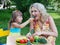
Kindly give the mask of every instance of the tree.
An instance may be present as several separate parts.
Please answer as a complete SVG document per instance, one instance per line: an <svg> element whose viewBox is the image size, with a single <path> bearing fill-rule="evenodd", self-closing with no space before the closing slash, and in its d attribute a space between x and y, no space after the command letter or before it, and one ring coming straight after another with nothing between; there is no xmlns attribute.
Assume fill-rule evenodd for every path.
<svg viewBox="0 0 60 45"><path fill-rule="evenodd" d="M48 0L10 0L13 1L17 4L16 5L17 9L21 11L22 11L24 20L28 19L30 17L29 14L29 7L31 4L36 2L44 4L45 6L48 5Z"/></svg>

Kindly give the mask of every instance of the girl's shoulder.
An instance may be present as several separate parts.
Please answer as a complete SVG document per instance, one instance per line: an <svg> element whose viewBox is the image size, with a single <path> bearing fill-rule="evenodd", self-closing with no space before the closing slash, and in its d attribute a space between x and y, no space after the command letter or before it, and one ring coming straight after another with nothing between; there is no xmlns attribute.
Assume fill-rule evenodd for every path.
<svg viewBox="0 0 60 45"><path fill-rule="evenodd" d="M18 25L20 25L18 23L14 22L12 24L11 22L11 27L13 27L13 28L17 26Z"/></svg>

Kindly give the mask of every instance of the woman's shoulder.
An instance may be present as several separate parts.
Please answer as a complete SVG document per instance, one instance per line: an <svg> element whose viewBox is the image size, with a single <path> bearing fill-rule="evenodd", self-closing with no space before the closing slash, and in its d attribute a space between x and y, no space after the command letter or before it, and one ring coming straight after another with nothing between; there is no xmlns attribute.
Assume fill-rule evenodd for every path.
<svg viewBox="0 0 60 45"><path fill-rule="evenodd" d="M49 14L47 19L49 20L52 19L52 16L50 15Z"/></svg>
<svg viewBox="0 0 60 45"><path fill-rule="evenodd" d="M52 15L48 15L49 19L50 18L54 17Z"/></svg>
<svg viewBox="0 0 60 45"><path fill-rule="evenodd" d="M50 16L49 14L46 20L46 22L49 22L52 18L51 14Z"/></svg>
<svg viewBox="0 0 60 45"><path fill-rule="evenodd" d="M47 22L51 23L52 22L55 20L53 18L50 14L46 21Z"/></svg>

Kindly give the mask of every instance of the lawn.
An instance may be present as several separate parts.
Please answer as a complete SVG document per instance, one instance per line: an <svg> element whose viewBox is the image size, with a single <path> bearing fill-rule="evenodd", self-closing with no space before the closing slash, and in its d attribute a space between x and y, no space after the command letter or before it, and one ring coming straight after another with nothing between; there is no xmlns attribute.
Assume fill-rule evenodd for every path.
<svg viewBox="0 0 60 45"><path fill-rule="evenodd" d="M54 19L56 26L58 30L58 36L56 40L56 45L60 45L60 14L58 13L50 13L51 15Z"/></svg>
<svg viewBox="0 0 60 45"><path fill-rule="evenodd" d="M10 11L6 10L4 11L0 11L0 28L3 28L8 26L8 20L10 19L11 13L12 10L8 10ZM58 36L56 40L56 45L59 45L60 43L60 13L54 12L49 12L49 13L53 18L57 27L58 31ZM22 29L21 33L22 35L26 35L28 33L29 29L29 27L27 25L26 27ZM6 43L6 37L8 36L3 36L5 37L0 37L0 43Z"/></svg>

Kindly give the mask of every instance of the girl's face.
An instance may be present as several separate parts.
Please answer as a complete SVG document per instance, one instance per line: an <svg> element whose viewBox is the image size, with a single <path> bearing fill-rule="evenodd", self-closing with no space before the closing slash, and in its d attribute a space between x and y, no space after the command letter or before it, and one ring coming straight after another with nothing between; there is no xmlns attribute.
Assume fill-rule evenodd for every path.
<svg viewBox="0 0 60 45"><path fill-rule="evenodd" d="M21 16L17 16L16 18L16 22L20 23L19 22L21 23L23 19L22 16L21 14Z"/></svg>
<svg viewBox="0 0 60 45"><path fill-rule="evenodd" d="M37 21L40 17L40 11L34 7L33 8L32 6L31 11L32 16L34 16Z"/></svg>

